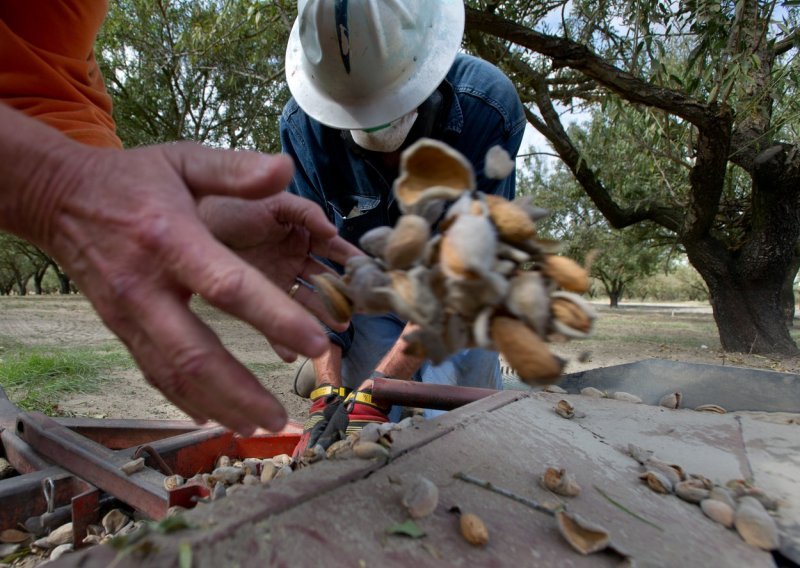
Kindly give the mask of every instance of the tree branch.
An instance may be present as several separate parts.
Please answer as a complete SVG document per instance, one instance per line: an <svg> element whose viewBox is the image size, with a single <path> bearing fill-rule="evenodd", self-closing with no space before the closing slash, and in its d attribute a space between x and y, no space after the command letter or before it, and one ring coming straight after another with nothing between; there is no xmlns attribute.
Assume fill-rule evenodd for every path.
<svg viewBox="0 0 800 568"><path fill-rule="evenodd" d="M718 119L720 114L731 113L714 105L707 105L675 90L652 85L610 64L582 45L566 39L545 35L503 18L466 7L466 24L469 29L489 34L507 40L551 58L555 68L568 67L577 70L630 102L662 109L682 118L701 128L707 128Z"/></svg>
<svg viewBox="0 0 800 568"><path fill-rule="evenodd" d="M796 46L800 40L800 28L793 31L794 32L782 40L774 43L773 52L776 56L781 55L787 52Z"/></svg>
<svg viewBox="0 0 800 568"><path fill-rule="evenodd" d="M625 100L664 110L694 124L698 129L698 140L695 161L690 173L691 190L687 210L668 207L645 200L630 208L620 207L581 157L564 130L547 91L547 86L542 76L517 58L512 59L511 66L530 81L535 93L535 101L541 112L546 128L541 128L543 122L530 119L535 115L526 109L531 124L547 137L592 200L614 228L622 228L644 220L651 220L665 228L676 232L681 240L688 238L697 240L707 236L712 227L724 185L724 177L730 147L733 112L728 105L706 105L677 91L651 85L611 65L583 46L565 39L544 35L511 21L467 8L467 25L471 32L480 31L516 43L553 59L554 66L575 69L616 93Z"/></svg>

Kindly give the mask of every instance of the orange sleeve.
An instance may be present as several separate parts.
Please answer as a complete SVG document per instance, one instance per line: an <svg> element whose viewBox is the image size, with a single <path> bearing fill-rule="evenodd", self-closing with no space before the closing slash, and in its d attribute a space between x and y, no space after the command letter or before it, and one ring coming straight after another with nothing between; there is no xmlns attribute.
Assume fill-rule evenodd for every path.
<svg viewBox="0 0 800 568"><path fill-rule="evenodd" d="M98 32L107 12L107 0L0 0L0 101L61 131L68 136L80 142L96 146L122 148L112 115L112 105L94 56L93 46Z"/></svg>

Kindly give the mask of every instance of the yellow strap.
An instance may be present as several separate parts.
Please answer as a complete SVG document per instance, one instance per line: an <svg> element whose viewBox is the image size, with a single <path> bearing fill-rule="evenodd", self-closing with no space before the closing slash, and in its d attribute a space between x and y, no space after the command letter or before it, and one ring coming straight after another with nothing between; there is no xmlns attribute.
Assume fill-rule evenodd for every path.
<svg viewBox="0 0 800 568"><path fill-rule="evenodd" d="M343 397L347 395L348 391L347 387L334 387L330 385L323 385L313 390L310 395L310 399L313 401L319 398L327 396L333 394L337 394Z"/></svg>
<svg viewBox="0 0 800 568"><path fill-rule="evenodd" d="M377 407L378 405L374 402L371 394L359 391L355 391L348 395L345 401L346 404L353 401L368 404Z"/></svg>
<svg viewBox="0 0 800 568"><path fill-rule="evenodd" d="M391 405L385 406L378 404L370 393L359 391L354 391L349 394L345 400L345 406L355 402L366 404L385 412L387 412Z"/></svg>

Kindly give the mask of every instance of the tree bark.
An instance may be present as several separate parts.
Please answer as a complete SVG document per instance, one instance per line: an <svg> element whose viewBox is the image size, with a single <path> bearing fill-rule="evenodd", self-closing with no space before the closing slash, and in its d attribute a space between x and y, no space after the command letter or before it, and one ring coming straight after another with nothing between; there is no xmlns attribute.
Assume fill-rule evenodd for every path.
<svg viewBox="0 0 800 568"><path fill-rule="evenodd" d="M67 275L62 272L58 272L57 275L59 283L59 294L63 295L67 295L71 293L70 279Z"/></svg>
<svg viewBox="0 0 800 568"><path fill-rule="evenodd" d="M723 351L798 356L800 352L791 337L783 315L781 300L784 278L774 274L753 272L746 260L725 253L717 243L707 241L694 243L687 246L687 253L691 262L702 276L709 290L709 298ZM784 273L790 270L787 262L783 266Z"/></svg>
<svg viewBox="0 0 800 568"><path fill-rule="evenodd" d="M71 280L69 276L63 272L58 264L51 258L50 259L49 266L52 267L57 277L59 284L59 294L63 295L67 295L71 293Z"/></svg>
<svg viewBox="0 0 800 568"><path fill-rule="evenodd" d="M800 245L794 249L795 251L787 273L782 290L782 302L785 324L791 329L794 325L794 320L796 307L795 304L796 299L795 297L794 280L800 267Z"/></svg>
<svg viewBox="0 0 800 568"><path fill-rule="evenodd" d="M26 280L20 279L22 278L17 278L16 280L17 290L19 295L22 296L26 296L27 294Z"/></svg>
<svg viewBox="0 0 800 568"><path fill-rule="evenodd" d="M42 295L43 291L42 286L43 279L46 273L47 266L46 264L43 268L37 269L33 276L33 283L34 293L37 295Z"/></svg>
<svg viewBox="0 0 800 568"><path fill-rule="evenodd" d="M751 353L772 353L780 355L797 356L800 352L789 334L778 299L781 294L781 286L765 287L763 282L755 283L735 283L729 282L723 285L710 285L713 314L718 328L722 347L725 351Z"/></svg>
<svg viewBox="0 0 800 568"><path fill-rule="evenodd" d="M753 226L741 249L733 251L726 249L711 237L683 240L690 261L706 282L723 349L727 351L794 356L800 355L800 350L791 338L786 322L785 305L785 285L797 272L797 244L800 239L800 157L796 147L780 143L761 152L754 161L753 190Z"/></svg>

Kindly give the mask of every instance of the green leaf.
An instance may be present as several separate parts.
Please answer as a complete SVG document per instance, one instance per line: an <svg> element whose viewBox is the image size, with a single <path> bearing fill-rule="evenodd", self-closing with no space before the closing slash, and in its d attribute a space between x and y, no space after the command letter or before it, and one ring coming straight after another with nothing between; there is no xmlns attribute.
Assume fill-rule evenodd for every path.
<svg viewBox="0 0 800 568"><path fill-rule="evenodd" d="M146 523L141 525L138 529L128 534L114 537L109 541L110 546L115 549L121 551L141 543L143 539L151 533L151 525Z"/></svg>
<svg viewBox="0 0 800 568"><path fill-rule="evenodd" d="M181 515L171 515L173 516L166 517L157 523L154 527L156 531L162 534L169 534L181 530L192 528L195 527L186 518Z"/></svg>
<svg viewBox="0 0 800 568"><path fill-rule="evenodd" d="M179 565L180 568L191 568L192 564L192 553L191 546L189 542L180 542L178 553Z"/></svg>
<svg viewBox="0 0 800 568"><path fill-rule="evenodd" d="M426 533L412 520L408 520L406 521L392 526L387 529L387 533L409 537L414 539L423 537Z"/></svg>

